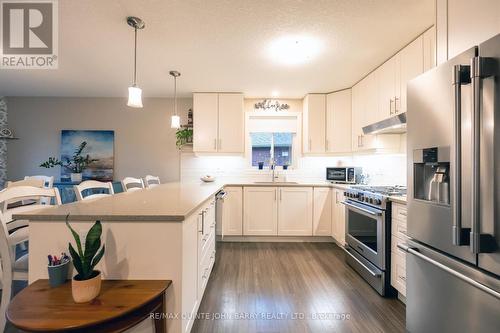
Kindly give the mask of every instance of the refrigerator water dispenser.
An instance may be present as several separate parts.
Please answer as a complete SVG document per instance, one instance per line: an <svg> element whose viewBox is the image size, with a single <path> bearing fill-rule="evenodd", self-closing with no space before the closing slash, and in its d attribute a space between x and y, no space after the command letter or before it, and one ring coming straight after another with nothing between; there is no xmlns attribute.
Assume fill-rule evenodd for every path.
<svg viewBox="0 0 500 333"><path fill-rule="evenodd" d="M450 151L449 147L434 147L432 148L417 149L413 151L414 163L414 198L417 199L445 205L450 205Z"/></svg>

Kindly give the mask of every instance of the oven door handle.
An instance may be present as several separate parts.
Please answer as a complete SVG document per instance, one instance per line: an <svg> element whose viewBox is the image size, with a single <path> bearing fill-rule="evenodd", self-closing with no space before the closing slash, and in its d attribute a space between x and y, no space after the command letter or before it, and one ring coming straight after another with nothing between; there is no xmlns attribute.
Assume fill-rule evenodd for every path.
<svg viewBox="0 0 500 333"><path fill-rule="evenodd" d="M360 207L360 206L350 203L346 201L342 201L341 203L353 209L363 213L368 214L375 216L381 216L382 214L382 212L374 211Z"/></svg>
<svg viewBox="0 0 500 333"><path fill-rule="evenodd" d="M379 277L382 275L379 273L375 272L372 270L357 258L353 255L350 252L349 248L346 246L344 249L350 256L353 259L367 271L374 277Z"/></svg>

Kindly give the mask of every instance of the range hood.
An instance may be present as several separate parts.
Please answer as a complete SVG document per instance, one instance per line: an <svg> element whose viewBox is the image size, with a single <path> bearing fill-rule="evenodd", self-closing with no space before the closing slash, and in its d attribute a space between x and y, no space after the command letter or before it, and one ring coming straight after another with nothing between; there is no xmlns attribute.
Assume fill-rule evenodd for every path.
<svg viewBox="0 0 500 333"><path fill-rule="evenodd" d="M374 134L397 134L406 133L406 112L383 120L369 125L362 128L365 135Z"/></svg>

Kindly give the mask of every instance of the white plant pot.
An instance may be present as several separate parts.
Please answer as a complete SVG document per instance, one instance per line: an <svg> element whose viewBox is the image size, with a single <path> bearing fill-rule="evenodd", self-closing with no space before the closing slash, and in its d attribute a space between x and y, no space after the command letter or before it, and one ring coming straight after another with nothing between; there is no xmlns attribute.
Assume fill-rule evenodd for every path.
<svg viewBox="0 0 500 333"><path fill-rule="evenodd" d="M71 173L70 178L71 176L71 181L74 182L81 182L82 180L82 173Z"/></svg>
<svg viewBox="0 0 500 333"><path fill-rule="evenodd" d="M100 292L101 288L101 273L99 272L96 276L88 280L83 280L79 281L74 278L72 280L72 295L74 302L78 303L82 303L89 302L98 296Z"/></svg>

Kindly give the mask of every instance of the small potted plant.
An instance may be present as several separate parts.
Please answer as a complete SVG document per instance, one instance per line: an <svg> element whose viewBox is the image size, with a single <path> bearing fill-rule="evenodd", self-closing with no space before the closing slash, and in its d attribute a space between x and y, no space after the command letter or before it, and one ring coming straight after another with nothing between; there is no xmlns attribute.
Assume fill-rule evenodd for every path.
<svg viewBox="0 0 500 333"><path fill-rule="evenodd" d="M181 149L184 145L188 143L192 143L193 134L193 130L190 128L185 128L177 130L176 135L176 145L178 149Z"/></svg>
<svg viewBox="0 0 500 333"><path fill-rule="evenodd" d="M71 182L81 182L83 170L87 168L91 163L98 161L98 159L92 159L88 154L84 156L83 152L87 145L87 141L83 141L77 148L71 158L66 158L66 161L61 161L54 157L49 157L48 160L40 164L40 167L48 168L52 168L56 166L59 166L67 168L71 170Z"/></svg>
<svg viewBox="0 0 500 333"><path fill-rule="evenodd" d="M82 245L78 233L70 226L67 216L66 224L70 230L76 242L77 250L69 243L69 250L74 268L76 269L77 273L72 280L72 294L73 298L76 303L83 303L91 301L99 295L101 287L101 272L94 269L102 258L105 252L105 248L104 243L101 248L101 242L102 226L100 221L96 221L87 234L85 241L85 246L82 250Z"/></svg>

